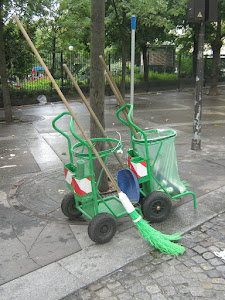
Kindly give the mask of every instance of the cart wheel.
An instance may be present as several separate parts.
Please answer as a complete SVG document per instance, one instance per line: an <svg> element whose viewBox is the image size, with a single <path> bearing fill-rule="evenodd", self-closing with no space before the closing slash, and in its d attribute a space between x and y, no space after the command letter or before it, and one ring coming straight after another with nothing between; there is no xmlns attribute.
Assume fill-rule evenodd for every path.
<svg viewBox="0 0 225 300"><path fill-rule="evenodd" d="M149 221L153 222L158 223L166 219L166 218L170 212L171 208L171 202L170 197L166 194L162 192L153 192L149 194L144 198L142 209L143 209L143 211L144 217Z"/></svg>
<svg viewBox="0 0 225 300"><path fill-rule="evenodd" d="M113 237L115 235L116 231L117 228L115 219L111 214L107 213L100 213L93 217L93 218L89 224L88 229L88 234L91 240L95 242L95 243L102 244L109 242Z"/></svg>
<svg viewBox="0 0 225 300"><path fill-rule="evenodd" d="M74 220L80 217L82 214L76 207L74 195L72 192L68 194L64 196L64 197L61 204L61 209L64 215L68 217L69 219Z"/></svg>

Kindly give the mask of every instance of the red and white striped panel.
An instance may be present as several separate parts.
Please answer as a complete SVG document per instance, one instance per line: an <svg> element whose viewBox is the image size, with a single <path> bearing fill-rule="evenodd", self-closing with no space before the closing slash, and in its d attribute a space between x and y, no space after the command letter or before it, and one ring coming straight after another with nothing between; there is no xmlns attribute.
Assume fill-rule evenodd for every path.
<svg viewBox="0 0 225 300"><path fill-rule="evenodd" d="M80 179L75 179L73 176L74 174L65 168L64 167L65 173L66 182L72 186L74 190L75 193L80 195L82 196L84 195L92 192L91 181L91 180L90 176L79 180Z"/></svg>
<svg viewBox="0 0 225 300"><path fill-rule="evenodd" d="M128 156L128 165L133 172L134 172L137 177L138 178L142 177L147 176L147 170L146 161L144 161L137 163L131 162L131 158L132 157Z"/></svg>

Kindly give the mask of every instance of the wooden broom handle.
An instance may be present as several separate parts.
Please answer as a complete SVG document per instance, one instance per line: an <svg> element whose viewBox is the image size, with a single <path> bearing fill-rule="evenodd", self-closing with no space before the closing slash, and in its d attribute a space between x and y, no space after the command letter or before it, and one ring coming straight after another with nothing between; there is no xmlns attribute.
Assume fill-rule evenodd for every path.
<svg viewBox="0 0 225 300"><path fill-rule="evenodd" d="M108 169L101 158L91 141L87 135L79 121L74 113L71 108L63 94L55 81L49 70L42 59L31 40L30 39L24 28L15 14L14 18L21 31L37 58L40 63L41 64L52 83L58 94L67 108L78 127L83 135L88 144L91 148L92 152L94 153L100 164L106 173L115 188L118 193L122 192L121 191L115 181Z"/></svg>
<svg viewBox="0 0 225 300"><path fill-rule="evenodd" d="M106 138L108 138L108 137L102 125L91 107L83 93L80 88L76 81L72 75L69 69L66 64L63 64L63 66L71 81L76 89L82 100L88 109L89 111L96 123L103 136ZM119 156L117 152L113 152L113 153L117 159L120 164L120 166L123 168L121 169L125 169L125 166L123 162ZM110 148L113 148L111 141L107 141L108 145L109 143Z"/></svg>
<svg viewBox="0 0 225 300"><path fill-rule="evenodd" d="M106 71L106 77L114 94L115 95L120 106L121 107L125 105L126 104L115 82L104 60L101 54L99 57L101 62L104 67ZM128 118L128 116L129 110L127 106L123 111L123 112L128 123L129 123ZM132 125L131 128L131 129L133 133L135 138L138 139L140 139L139 138L135 129ZM134 124L133 118L131 115L131 119Z"/></svg>

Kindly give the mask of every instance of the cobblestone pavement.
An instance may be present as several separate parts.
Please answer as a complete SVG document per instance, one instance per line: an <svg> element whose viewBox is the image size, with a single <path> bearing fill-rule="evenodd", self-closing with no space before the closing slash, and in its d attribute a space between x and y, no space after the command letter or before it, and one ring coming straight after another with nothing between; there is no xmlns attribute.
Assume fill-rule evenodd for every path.
<svg viewBox="0 0 225 300"><path fill-rule="evenodd" d="M186 247L186 251L183 256L173 257L156 251L149 253L130 263L111 274L83 288L64 298L64 300L81 299L108 299L112 300L117 299L121 300L140 299L147 299L158 300L171 299L175 300L182 299L225 299L225 261L215 255L214 252L222 252L225 248L225 212L217 217L210 220L189 233L185 234L180 242Z"/></svg>

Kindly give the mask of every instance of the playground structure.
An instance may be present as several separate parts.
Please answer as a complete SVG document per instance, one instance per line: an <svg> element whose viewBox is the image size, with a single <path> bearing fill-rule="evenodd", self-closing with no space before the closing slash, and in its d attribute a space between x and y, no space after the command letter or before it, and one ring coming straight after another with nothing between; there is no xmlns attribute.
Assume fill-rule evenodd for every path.
<svg viewBox="0 0 225 300"><path fill-rule="evenodd" d="M33 67L35 66L33 66L31 74L32 76L30 82L31 82L37 79L44 79L48 78L46 73L45 72L44 74L40 72L45 70L44 69L42 66ZM39 70L39 74L38 72Z"/></svg>

